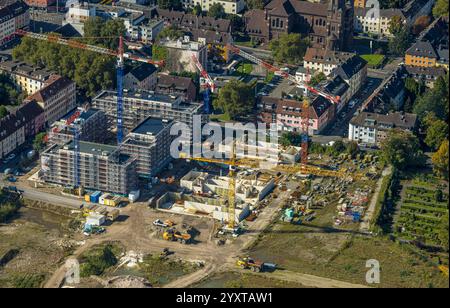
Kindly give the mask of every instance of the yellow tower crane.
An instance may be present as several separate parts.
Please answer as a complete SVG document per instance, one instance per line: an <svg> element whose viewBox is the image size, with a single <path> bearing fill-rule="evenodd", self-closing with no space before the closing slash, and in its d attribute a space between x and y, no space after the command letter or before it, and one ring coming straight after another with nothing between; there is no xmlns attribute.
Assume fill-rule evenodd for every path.
<svg viewBox="0 0 450 308"><path fill-rule="evenodd" d="M229 167L228 203L228 219L226 231L236 232L235 214L236 200L235 196L236 192L236 173L237 168L248 168L253 169L260 168L259 162L257 160L237 159L236 150L236 142L233 141L231 149L230 160L198 157L189 157L184 153L180 153L180 158L183 159L207 163L221 164L228 165ZM277 164L269 170L291 175L299 173L306 175L314 175L323 177L352 178L358 178L363 175L354 172L350 177L346 172L340 171L325 170L318 167L305 164L285 165L279 165Z"/></svg>

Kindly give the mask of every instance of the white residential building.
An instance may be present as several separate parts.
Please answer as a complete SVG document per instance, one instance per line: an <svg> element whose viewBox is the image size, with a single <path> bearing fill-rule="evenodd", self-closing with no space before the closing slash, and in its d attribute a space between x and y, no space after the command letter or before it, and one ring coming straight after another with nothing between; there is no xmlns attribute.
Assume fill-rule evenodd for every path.
<svg viewBox="0 0 450 308"><path fill-rule="evenodd" d="M349 132L348 139L351 141L355 141L360 144L375 145L379 146L381 142L387 138L389 130L396 128L410 131L414 130L417 124L417 116L413 114L398 112L384 115L384 114L371 113L367 112L362 112L350 120L349 127Z"/></svg>
<svg viewBox="0 0 450 308"><path fill-rule="evenodd" d="M355 8L354 28L356 32L360 32L370 34L386 37L392 36L389 30L390 26L390 22L394 16L400 17L402 21L405 26L407 25L407 19L403 14L402 10L398 9L379 9L379 16L374 13L366 8Z"/></svg>
<svg viewBox="0 0 450 308"><path fill-rule="evenodd" d="M219 3L220 4L224 7L225 13L230 14L238 14L242 12L245 8L246 4L244 0L181 0L185 8L192 8L196 6L197 5L201 5L203 11L209 11L210 7L215 4Z"/></svg>
<svg viewBox="0 0 450 308"><path fill-rule="evenodd" d="M354 53L330 50L321 48L315 48L309 47L306 52L304 58L303 68L303 72L299 72L299 78L305 74L308 75L312 75L313 73L320 72L324 73L326 76L330 75L332 71L340 65L344 63L355 55Z"/></svg>

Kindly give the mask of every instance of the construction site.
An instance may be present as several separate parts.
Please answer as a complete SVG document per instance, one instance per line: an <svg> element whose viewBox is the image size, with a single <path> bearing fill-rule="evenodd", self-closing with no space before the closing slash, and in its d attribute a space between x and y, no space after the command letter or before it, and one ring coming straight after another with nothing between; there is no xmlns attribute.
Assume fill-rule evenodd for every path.
<svg viewBox="0 0 450 308"><path fill-rule="evenodd" d="M392 172L382 164L376 152L347 151L346 147L338 153L332 153L333 142L322 144L324 152L313 151L311 137L314 132L309 105L318 97L334 110L343 108L341 99L299 80L287 71L274 66L231 44L227 46L228 52L265 69L294 85L304 94L302 101L295 102L301 107L301 117L298 121L301 140L294 145L284 146L269 143L270 132L254 143L245 138L222 138L217 149L221 158L196 157L180 151L179 157L172 157L171 146L176 136L170 132L175 123L185 124L189 152L196 147L210 149L212 144L204 138L196 141L195 128L209 122L213 97L217 92L215 81L206 70L208 48L205 42L190 42L187 37L182 41L165 43L175 58L174 71L185 65L191 73L200 73L199 83L203 97L202 102L189 101L180 95L171 95L138 88L124 89L124 70L126 61L151 64L162 69L165 62L136 56L125 51L125 43L120 36L118 50L112 50L48 35L19 31L22 36L91 51L117 58L117 91L101 90L88 106L78 107L51 125L44 139L46 147L41 151L39 162L11 188L22 198L41 198L38 206L52 208L46 205L52 203L62 208L72 227L64 229L65 234L52 237L53 242L65 236L71 247L57 249L59 258L40 279L37 285L48 287L100 287L127 286L152 287L224 286L227 277L239 284L287 282L295 287L365 286L360 269L353 270L369 253L356 261L351 250L370 250L370 244L387 245L382 240L369 238L383 181ZM76 285L67 280L61 251L81 262L83 283ZM421 276L428 265L421 261L410 275ZM394 257L419 259L401 250L392 249ZM114 255L114 260L100 268L94 267L109 255ZM33 224L24 223L15 229L41 229ZM398 284L410 286L408 281L387 281L384 286ZM439 276L434 274L429 278L438 285L445 284ZM8 243L1 252L12 250L13 237L8 237ZM12 257L10 267L23 259ZM39 232L39 243L45 243L44 236ZM0 233L8 234L8 229L0 227ZM389 267L390 271L398 273L399 269ZM5 286L15 283L7 280ZM52 252L45 251L44 258Z"/></svg>

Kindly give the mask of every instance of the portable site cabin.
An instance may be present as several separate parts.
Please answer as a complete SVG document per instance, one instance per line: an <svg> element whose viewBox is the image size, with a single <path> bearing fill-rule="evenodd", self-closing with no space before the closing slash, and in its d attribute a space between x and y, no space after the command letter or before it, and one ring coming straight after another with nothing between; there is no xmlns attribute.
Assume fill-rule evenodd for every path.
<svg viewBox="0 0 450 308"><path fill-rule="evenodd" d="M101 192L99 191L94 192L92 195L91 193L90 202L93 203L99 203L99 198L100 200Z"/></svg>
<svg viewBox="0 0 450 308"><path fill-rule="evenodd" d="M114 209L110 211L107 214L107 219L111 221L115 221L119 216L120 215L120 211L118 209Z"/></svg>
<svg viewBox="0 0 450 308"><path fill-rule="evenodd" d="M86 219L86 224L93 226L100 226L104 224L106 220L106 219L105 215L95 214L97 213L91 213Z"/></svg>

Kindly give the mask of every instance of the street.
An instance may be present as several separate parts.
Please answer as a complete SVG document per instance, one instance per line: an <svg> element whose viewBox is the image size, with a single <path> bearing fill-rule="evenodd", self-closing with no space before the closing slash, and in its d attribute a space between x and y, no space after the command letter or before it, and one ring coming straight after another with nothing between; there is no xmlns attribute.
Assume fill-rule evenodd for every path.
<svg viewBox="0 0 450 308"><path fill-rule="evenodd" d="M350 121L358 109L362 104L373 92L380 85L382 81L381 79L370 77L368 77L365 85L363 85L358 93L354 95L350 101L354 101L357 103L350 109L348 103L337 116L334 123L324 131L321 135L328 136L332 136L345 138L348 137L348 126Z"/></svg>

